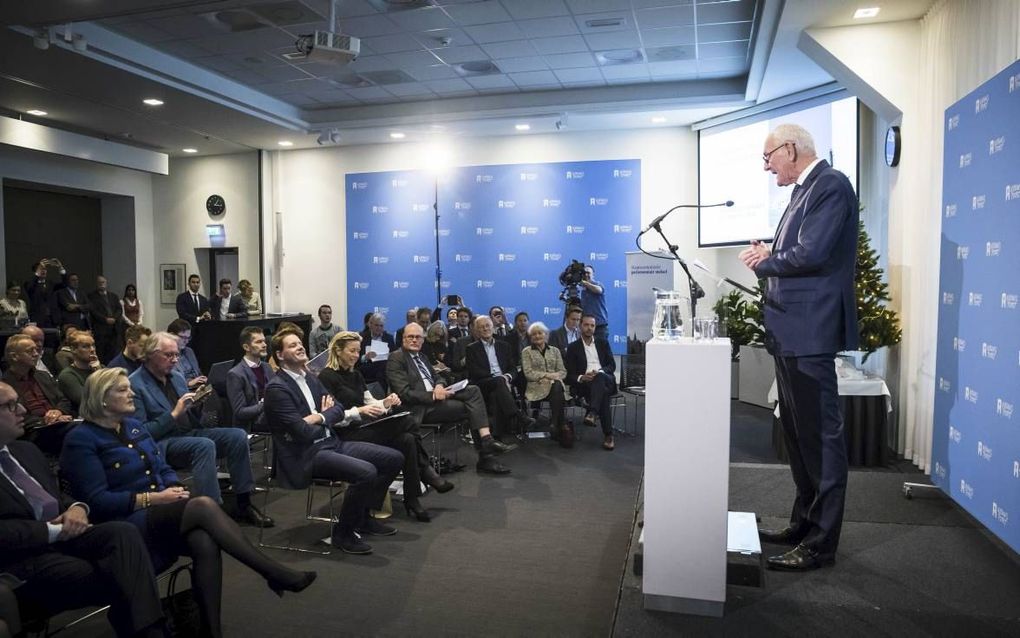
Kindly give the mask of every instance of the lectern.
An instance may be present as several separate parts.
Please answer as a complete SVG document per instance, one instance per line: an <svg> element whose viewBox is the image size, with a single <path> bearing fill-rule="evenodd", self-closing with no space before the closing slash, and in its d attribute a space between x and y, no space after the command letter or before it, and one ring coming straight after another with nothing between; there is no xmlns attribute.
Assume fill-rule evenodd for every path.
<svg viewBox="0 0 1020 638"><path fill-rule="evenodd" d="M685 338L672 342L651 341L646 344L646 393L643 583L644 607L648 609L711 616L723 615L726 585L730 417L730 343L728 339L700 340Z"/></svg>

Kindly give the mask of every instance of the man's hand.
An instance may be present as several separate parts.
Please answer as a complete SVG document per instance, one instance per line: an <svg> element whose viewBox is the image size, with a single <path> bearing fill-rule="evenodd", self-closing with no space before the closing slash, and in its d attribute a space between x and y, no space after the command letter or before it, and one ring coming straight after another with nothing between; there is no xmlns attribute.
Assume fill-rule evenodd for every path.
<svg viewBox="0 0 1020 638"><path fill-rule="evenodd" d="M322 398L320 411L324 412L335 406L335 402L333 396L329 394L325 394Z"/></svg>
<svg viewBox="0 0 1020 638"><path fill-rule="evenodd" d="M208 380L206 376L198 376L188 381L187 384L190 389L196 388L207 383Z"/></svg>
<svg viewBox="0 0 1020 638"><path fill-rule="evenodd" d="M46 412L43 416L43 424L47 426L51 425L58 422L62 416L64 416L62 412L58 409L51 409Z"/></svg>
<svg viewBox="0 0 1020 638"><path fill-rule="evenodd" d="M397 406L401 405L401 401L398 395L394 393L392 393L383 399L383 404L386 408L390 408L394 406Z"/></svg>
<svg viewBox="0 0 1020 638"><path fill-rule="evenodd" d="M175 406L171 412L172 417L176 420L190 407L193 402L196 393L192 392L187 392L179 398Z"/></svg>
<svg viewBox="0 0 1020 638"><path fill-rule="evenodd" d="M372 361L376 358L376 354L374 351L368 350L365 355L365 359L368 361Z"/></svg>
<svg viewBox="0 0 1020 638"><path fill-rule="evenodd" d="M107 325L114 325L116 322L115 318L111 317L104 318Z"/></svg>
<svg viewBox="0 0 1020 638"><path fill-rule="evenodd" d="M591 370L582 375L581 376L581 381L586 383L593 381L596 376L598 372L594 370Z"/></svg>
<svg viewBox="0 0 1020 638"><path fill-rule="evenodd" d="M79 536L91 526L88 520L88 516L84 508L74 505L66 510L64 513L49 522L56 525L62 525L62 530L58 536L58 540L68 540Z"/></svg>
<svg viewBox="0 0 1020 638"><path fill-rule="evenodd" d="M771 256L771 252L767 246L762 242L754 240L749 247L743 250L739 255L740 260L750 269L754 270L760 262Z"/></svg>
<svg viewBox="0 0 1020 638"><path fill-rule="evenodd" d="M446 388L441 385L434 386L433 395L434 401L443 401L454 394L446 390Z"/></svg>
<svg viewBox="0 0 1020 638"><path fill-rule="evenodd" d="M357 409L362 416L367 416L371 418L377 418L385 414L386 409L382 405L376 404L368 404Z"/></svg>

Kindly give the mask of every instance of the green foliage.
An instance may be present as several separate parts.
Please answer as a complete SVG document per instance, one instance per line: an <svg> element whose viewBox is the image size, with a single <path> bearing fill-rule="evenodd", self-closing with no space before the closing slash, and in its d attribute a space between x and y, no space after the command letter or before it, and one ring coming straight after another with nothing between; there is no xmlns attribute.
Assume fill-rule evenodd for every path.
<svg viewBox="0 0 1020 638"><path fill-rule="evenodd" d="M740 345L762 345L764 341L763 319L760 302L749 302L740 291L733 290L727 295L718 299L713 308L732 343L735 357Z"/></svg>
<svg viewBox="0 0 1020 638"><path fill-rule="evenodd" d="M878 255L871 247L870 237L865 230L863 222L859 222L858 250L856 264L855 289L857 304L859 339L859 350L865 353L864 361L874 352L882 347L895 345L901 341L902 334L897 313L885 306L890 299L887 285L883 280L883 270L878 267Z"/></svg>

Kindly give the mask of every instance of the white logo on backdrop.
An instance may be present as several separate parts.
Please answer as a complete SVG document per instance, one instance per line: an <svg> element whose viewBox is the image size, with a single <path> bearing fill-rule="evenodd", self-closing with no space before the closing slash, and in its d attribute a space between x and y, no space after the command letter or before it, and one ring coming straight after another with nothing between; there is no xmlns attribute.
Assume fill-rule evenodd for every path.
<svg viewBox="0 0 1020 638"><path fill-rule="evenodd" d="M1020 90L1020 74L1015 74L1017 75L1010 76L1008 80L1009 92L1013 94L1014 90Z"/></svg>
<svg viewBox="0 0 1020 638"><path fill-rule="evenodd" d="M409 231L405 230L394 230L391 237L401 239L409 237Z"/></svg>
<svg viewBox="0 0 1020 638"><path fill-rule="evenodd" d="M389 307L385 307L375 306L373 308L373 312L378 313L385 315L389 313Z"/></svg>
<svg viewBox="0 0 1020 638"><path fill-rule="evenodd" d="M520 226L520 234L525 235L536 235L539 231L539 227L535 226Z"/></svg>
<svg viewBox="0 0 1020 638"><path fill-rule="evenodd" d="M561 253L543 253L543 261L559 261L563 258Z"/></svg>
<svg viewBox="0 0 1020 638"><path fill-rule="evenodd" d="M520 280L520 288L538 288L539 280Z"/></svg>
<svg viewBox="0 0 1020 638"><path fill-rule="evenodd" d="M439 229L438 231L438 236L441 237L448 237L450 234L450 229ZM433 230L434 237L437 234L435 230Z"/></svg>
<svg viewBox="0 0 1020 638"><path fill-rule="evenodd" d="M953 349L960 352L964 351L966 347L966 342L963 338L955 337L953 339Z"/></svg>
<svg viewBox="0 0 1020 638"><path fill-rule="evenodd" d="M557 199L543 199L543 207L557 208L561 206L561 200Z"/></svg>
<svg viewBox="0 0 1020 638"><path fill-rule="evenodd" d="M454 205L455 210L470 210L472 207L472 203L469 201L462 202L455 202Z"/></svg>
<svg viewBox="0 0 1020 638"><path fill-rule="evenodd" d="M543 306L543 315L550 316L557 316L562 314L562 308L558 307L553 307Z"/></svg>
<svg viewBox="0 0 1020 638"><path fill-rule="evenodd" d="M990 257L999 256L1001 251L1001 242L997 241L991 242L986 242L986 256Z"/></svg>
<svg viewBox="0 0 1020 638"><path fill-rule="evenodd" d="M1005 188L1005 201L1020 200L1020 183L1015 184L1007 184Z"/></svg>
<svg viewBox="0 0 1020 638"><path fill-rule="evenodd" d="M498 208L505 209L512 209L516 207L516 200L498 200Z"/></svg>
<svg viewBox="0 0 1020 638"><path fill-rule="evenodd" d="M1014 478L1016 478L1020 479L1020 460L1018 460L1013 462L1013 472Z"/></svg>
<svg viewBox="0 0 1020 638"><path fill-rule="evenodd" d="M1008 525L1009 516L1006 510L1005 510L995 502L993 500L992 507L992 518L996 521L1003 525Z"/></svg>
<svg viewBox="0 0 1020 638"><path fill-rule="evenodd" d="M368 188L368 182L352 182L352 190L364 190Z"/></svg>
<svg viewBox="0 0 1020 638"><path fill-rule="evenodd" d="M567 225L566 228L566 234L583 234L585 231L585 227L577 225Z"/></svg>
<svg viewBox="0 0 1020 638"><path fill-rule="evenodd" d="M944 305L954 305L955 297L954 293L948 292L943 292L942 299Z"/></svg>
<svg viewBox="0 0 1020 638"><path fill-rule="evenodd" d="M946 476L946 468L940 462L936 461L934 467L933 474L938 478L944 479Z"/></svg>
<svg viewBox="0 0 1020 638"><path fill-rule="evenodd" d="M997 353L997 346L988 343L982 342L981 353L982 357L992 360L995 360Z"/></svg>
<svg viewBox="0 0 1020 638"><path fill-rule="evenodd" d="M951 384L949 380L941 377L939 379L939 390L945 392L949 392L951 389Z"/></svg>
<svg viewBox="0 0 1020 638"><path fill-rule="evenodd" d="M1014 407L1012 403L1000 398L997 398L996 403L996 414L1005 418L1010 419L1012 418Z"/></svg>
<svg viewBox="0 0 1020 638"><path fill-rule="evenodd" d="M353 233L353 239L356 240L363 240L368 238L369 234L368 232L360 232L356 231L354 232Z"/></svg>
<svg viewBox="0 0 1020 638"><path fill-rule="evenodd" d="M968 258L969 254L969 246L957 246L957 260L964 260Z"/></svg>
<svg viewBox="0 0 1020 638"><path fill-rule="evenodd" d="M613 169L613 178L628 178L632 177L633 173L632 169Z"/></svg>
<svg viewBox="0 0 1020 638"><path fill-rule="evenodd" d="M430 255L413 255L413 263L430 263Z"/></svg>
<svg viewBox="0 0 1020 638"><path fill-rule="evenodd" d="M955 443L960 443L962 435L960 430L951 425L949 429L949 439Z"/></svg>
<svg viewBox="0 0 1020 638"><path fill-rule="evenodd" d="M372 214L384 214L389 212L389 207L380 205L372 205Z"/></svg>
<svg viewBox="0 0 1020 638"><path fill-rule="evenodd" d="M631 225L613 224L613 230L614 234L618 234L622 233L624 234L633 232L633 226Z"/></svg>
<svg viewBox="0 0 1020 638"><path fill-rule="evenodd" d="M981 307L983 300L983 293L969 292L968 295L968 305L972 306Z"/></svg>
<svg viewBox="0 0 1020 638"><path fill-rule="evenodd" d="M462 262L464 263L472 261L472 254L455 254L455 262Z"/></svg>
<svg viewBox="0 0 1020 638"><path fill-rule="evenodd" d="M570 180L571 179L583 179L585 175L584 171L566 171L566 179Z"/></svg>
<svg viewBox="0 0 1020 638"><path fill-rule="evenodd" d="M408 186L408 180L404 179L394 179L390 181L393 188L402 188Z"/></svg>
<svg viewBox="0 0 1020 638"><path fill-rule="evenodd" d="M410 286L408 281L392 281L392 288L397 289L406 289Z"/></svg>
<svg viewBox="0 0 1020 638"><path fill-rule="evenodd" d="M992 457L992 449L978 440L977 448L977 452L980 457L987 461L991 461Z"/></svg>
<svg viewBox="0 0 1020 638"><path fill-rule="evenodd" d="M975 100L975 113L980 113L987 109L989 102L989 95L985 95Z"/></svg>
<svg viewBox="0 0 1020 638"><path fill-rule="evenodd" d="M945 218L956 217L957 208L957 204L947 204L945 210Z"/></svg>
<svg viewBox="0 0 1020 638"><path fill-rule="evenodd" d="M986 196L982 194L972 197L972 209L975 210L983 209L985 206Z"/></svg>
<svg viewBox="0 0 1020 638"><path fill-rule="evenodd" d="M967 153L960 156L959 164L960 168L966 167L970 165L972 160L972 153Z"/></svg>
<svg viewBox="0 0 1020 638"><path fill-rule="evenodd" d="M960 117L958 114L948 118L948 130L951 131L959 126Z"/></svg>
<svg viewBox="0 0 1020 638"><path fill-rule="evenodd" d="M476 236L492 236L494 231L492 227L476 227Z"/></svg>
<svg viewBox="0 0 1020 638"><path fill-rule="evenodd" d="M495 282L491 280L476 280L476 288L492 288Z"/></svg>
<svg viewBox="0 0 1020 638"><path fill-rule="evenodd" d="M1017 294L1011 294L1003 292L1001 295L1001 308L1008 309L1012 310L1017 308L1019 298Z"/></svg>
<svg viewBox="0 0 1020 638"><path fill-rule="evenodd" d="M1004 149L1005 143L1005 136L999 136L1001 137L994 138L989 141L989 155L991 155L1000 152Z"/></svg>
<svg viewBox="0 0 1020 638"><path fill-rule="evenodd" d="M516 261L516 254L508 253L498 253L498 261L503 262L512 262Z"/></svg>
<svg viewBox="0 0 1020 638"><path fill-rule="evenodd" d="M973 497L973 487L965 481L966 480L961 479L960 484L960 493L972 500Z"/></svg>
<svg viewBox="0 0 1020 638"><path fill-rule="evenodd" d="M355 290L364 290L369 288L369 283L367 282L359 282L355 281L353 286Z"/></svg>
<svg viewBox="0 0 1020 638"><path fill-rule="evenodd" d="M423 212L427 211L432 207L428 204L424 203L416 203L412 205L412 212Z"/></svg>
<svg viewBox="0 0 1020 638"><path fill-rule="evenodd" d="M538 177L538 174L533 172L521 172L520 175L520 181L536 181Z"/></svg>
<svg viewBox="0 0 1020 638"><path fill-rule="evenodd" d="M589 261L606 261L609 257L609 253L605 252L589 252Z"/></svg>
<svg viewBox="0 0 1020 638"><path fill-rule="evenodd" d="M489 174L476 174L475 179L476 183L490 183L494 180L493 175Z"/></svg>
<svg viewBox="0 0 1020 638"><path fill-rule="evenodd" d="M969 402L977 404L978 399L978 392L974 389L970 388L969 386L965 386L964 399Z"/></svg>
<svg viewBox="0 0 1020 638"><path fill-rule="evenodd" d="M589 197L589 206L606 206L608 203L608 198L600 197Z"/></svg>
<svg viewBox="0 0 1020 638"><path fill-rule="evenodd" d="M622 280L614 279L613 282L613 287L616 288L627 288L627 286L628 282L626 280Z"/></svg>
<svg viewBox="0 0 1020 638"><path fill-rule="evenodd" d="M389 263L390 259L388 256L373 256L373 264L385 264Z"/></svg>

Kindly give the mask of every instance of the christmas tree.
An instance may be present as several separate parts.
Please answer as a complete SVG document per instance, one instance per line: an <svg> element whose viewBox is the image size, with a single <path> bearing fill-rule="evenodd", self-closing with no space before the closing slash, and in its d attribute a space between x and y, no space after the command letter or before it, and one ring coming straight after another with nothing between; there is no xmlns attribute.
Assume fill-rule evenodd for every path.
<svg viewBox="0 0 1020 638"><path fill-rule="evenodd" d="M883 270L878 267L878 256L871 246L870 238L865 230L863 222L859 222L859 230L855 280L859 337L859 350L865 353L864 361L874 352L882 347L895 345L901 341L902 334L897 313L885 306L890 299L887 285L883 280Z"/></svg>

